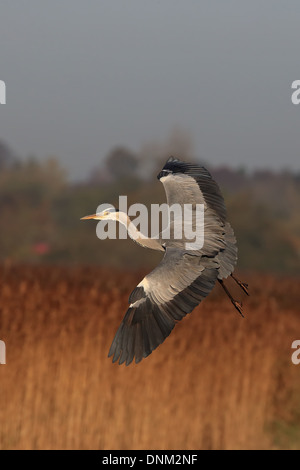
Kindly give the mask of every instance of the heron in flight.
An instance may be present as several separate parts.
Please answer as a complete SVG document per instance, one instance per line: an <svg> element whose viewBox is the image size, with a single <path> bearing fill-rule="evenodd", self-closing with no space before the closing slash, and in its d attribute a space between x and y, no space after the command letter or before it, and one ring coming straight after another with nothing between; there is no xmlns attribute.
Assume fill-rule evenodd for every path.
<svg viewBox="0 0 300 470"><path fill-rule="evenodd" d="M114 210L106 210L98 214L83 217L83 219L114 220L124 225L133 239L142 246L164 252L164 257L157 267L144 278L133 291L129 298L129 307L114 337L108 356L115 362L130 364L133 360L137 363L150 354L168 337L177 322L194 309L211 291L218 281L239 313L243 316L241 304L232 297L223 280L231 276L244 292L249 295L247 285L232 275L237 262L237 252L236 239L232 228L227 220L224 200L217 184L205 168L196 164L186 163L172 157L170 157L157 178L163 183L169 208L172 204L192 204L192 208L197 204L204 204L204 243L200 249L188 250L184 240L170 238L165 240L162 233L157 239L144 237L133 225L126 213Z"/></svg>

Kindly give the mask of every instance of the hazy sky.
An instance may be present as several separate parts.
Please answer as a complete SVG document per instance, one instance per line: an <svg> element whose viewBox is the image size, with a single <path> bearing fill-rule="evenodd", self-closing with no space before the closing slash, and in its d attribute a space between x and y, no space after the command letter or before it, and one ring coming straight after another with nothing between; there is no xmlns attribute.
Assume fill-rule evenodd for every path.
<svg viewBox="0 0 300 470"><path fill-rule="evenodd" d="M234 166L300 169L300 105L296 106L291 103L291 83L300 78L300 0L287 1L265 0L206 0L80 0L25 0L0 0L0 79L7 83L7 105L0 104L0 135L21 157L32 153L41 158L51 155L58 156L72 178L84 177L114 145L123 144L137 151L144 142L165 140L175 125L186 130L193 136L195 153L213 164L228 164Z"/></svg>

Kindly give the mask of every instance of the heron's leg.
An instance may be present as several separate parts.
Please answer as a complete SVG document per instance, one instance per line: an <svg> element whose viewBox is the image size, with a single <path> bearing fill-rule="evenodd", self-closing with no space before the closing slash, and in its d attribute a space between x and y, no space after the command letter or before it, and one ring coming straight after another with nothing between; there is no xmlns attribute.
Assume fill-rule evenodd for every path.
<svg viewBox="0 0 300 470"><path fill-rule="evenodd" d="M234 299L225 285L223 281L223 280L218 279L219 282L223 288L229 298L234 306L238 311L243 318L244 318L244 316L242 310L242 304Z"/></svg>
<svg viewBox="0 0 300 470"><path fill-rule="evenodd" d="M242 289L249 297L248 284L243 282L242 282L238 279L232 274L231 275L231 276L234 280Z"/></svg>

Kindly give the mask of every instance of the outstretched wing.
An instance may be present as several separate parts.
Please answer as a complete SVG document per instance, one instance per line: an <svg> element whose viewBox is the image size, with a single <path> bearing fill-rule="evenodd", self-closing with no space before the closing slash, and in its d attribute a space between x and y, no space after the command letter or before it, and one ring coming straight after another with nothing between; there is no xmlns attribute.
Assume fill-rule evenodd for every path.
<svg viewBox="0 0 300 470"><path fill-rule="evenodd" d="M212 178L210 174L205 168L195 164L184 163L171 157L167 162L157 178L163 183L169 208L175 204L182 206L182 215L184 212L184 208L191 204L195 213L196 205L201 203L204 207L204 245L198 252L199 255L205 255L209 256L216 255L220 250L225 248L225 242L224 238L225 232L226 210L224 200L217 184ZM182 239L181 243L173 239L165 242L165 246L175 246L184 249L186 240ZM198 226L193 226L191 233L194 233ZM198 229L203 231L203 225ZM197 249L197 245L195 245L195 250ZM190 219L195 221L195 218Z"/></svg>
<svg viewBox="0 0 300 470"><path fill-rule="evenodd" d="M216 261L220 264L218 279L227 278L233 271L237 262L237 250L236 241L232 227L226 220L226 209L223 197L218 185L213 179L207 169L196 164L182 162L175 158L171 157L157 177L163 183L166 194L168 205L170 206L175 203L183 205L192 203L204 205L204 244L202 248L198 253L200 255L212 256L216 255ZM171 243L166 242L167 246L175 242L171 241Z"/></svg>
<svg viewBox="0 0 300 470"><path fill-rule="evenodd" d="M224 200L218 185L213 179L208 170L204 167L196 164L186 163L172 157L168 159L162 170L157 177L163 184L166 194L168 206L170 206L175 203L184 205L192 203L199 204L204 204L205 210L212 214L224 225L226 218L226 209Z"/></svg>
<svg viewBox="0 0 300 470"><path fill-rule="evenodd" d="M207 296L214 286L218 275L218 263L212 259L207 257L201 258L187 252L182 252L172 248L167 248L164 258L158 266L149 274L143 280L132 293L129 299L130 305L112 343L108 356L113 356L113 362L119 361L119 365L125 362L128 366L134 359L138 363L160 345L171 332L176 323L189 313Z"/></svg>

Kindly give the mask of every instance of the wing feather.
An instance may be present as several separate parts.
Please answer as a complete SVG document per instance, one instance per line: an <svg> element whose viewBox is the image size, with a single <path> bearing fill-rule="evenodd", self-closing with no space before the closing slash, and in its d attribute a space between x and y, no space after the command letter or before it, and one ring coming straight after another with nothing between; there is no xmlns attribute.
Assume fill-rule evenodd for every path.
<svg viewBox="0 0 300 470"><path fill-rule="evenodd" d="M205 167L194 164L182 162L172 157L166 162L164 167L158 176L158 179L162 180L165 188L168 204L178 203L187 204L191 202L191 193L193 193L195 203L203 203L224 223L226 219L226 209L224 199L218 185L213 179L210 173ZM182 181L185 178L191 178L194 182L194 187L192 188L190 183L185 186L177 184L181 177ZM198 191L195 190L198 186Z"/></svg>
<svg viewBox="0 0 300 470"><path fill-rule="evenodd" d="M214 286L218 275L217 263L208 258L203 258L203 263L199 265L198 257L190 256L172 249L167 249L163 260L137 287L130 296L130 305L112 343L109 353L109 357L113 356L113 362L119 361L119 365L125 362L128 366L133 360L137 363L146 357L168 337L176 323L189 313L207 296ZM190 275L186 277L181 276L180 271L186 273L189 267ZM166 272L170 273L168 278ZM147 288L142 287L143 283Z"/></svg>

